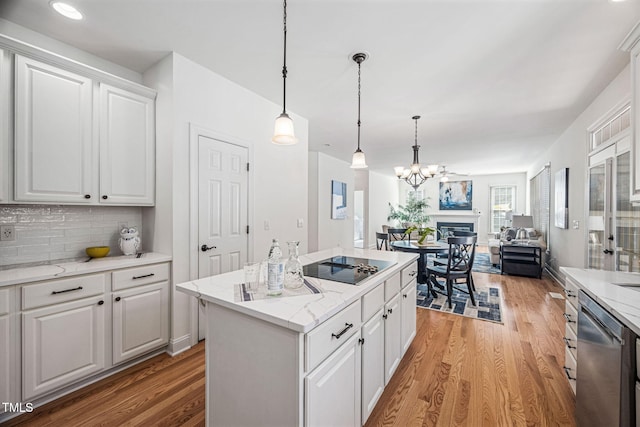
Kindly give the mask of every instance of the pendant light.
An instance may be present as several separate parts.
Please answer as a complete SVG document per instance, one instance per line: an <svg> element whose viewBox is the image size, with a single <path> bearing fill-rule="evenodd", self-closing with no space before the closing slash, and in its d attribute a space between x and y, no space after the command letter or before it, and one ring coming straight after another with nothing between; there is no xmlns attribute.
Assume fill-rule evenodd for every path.
<svg viewBox="0 0 640 427"><path fill-rule="evenodd" d="M419 160L419 149L420 147L417 143L417 122L420 116L413 116L412 119L415 120L415 141L413 147L413 162L409 168L405 168L401 166L395 167L394 168L395 173L398 178L403 180L417 190L422 183L436 174L438 170L438 165L436 164L429 165L423 169L421 166Z"/></svg>
<svg viewBox="0 0 640 427"><path fill-rule="evenodd" d="M291 145L296 144L299 140L295 137L294 130L293 121L286 112L286 79L287 75L286 58L286 44L287 28L286 24L287 12L287 1L284 0L283 5L283 23L284 45L283 66L282 70L283 82L283 111L281 115L277 117L275 124L274 135L272 138L272 143L279 145Z"/></svg>
<svg viewBox="0 0 640 427"><path fill-rule="evenodd" d="M355 53L352 58L358 65L358 100L357 141L357 150L353 153L351 168L358 169L363 169L368 167L366 163L365 156L364 152L360 148L360 134L361 122L360 118L361 100L361 63L365 61L369 56L365 53Z"/></svg>

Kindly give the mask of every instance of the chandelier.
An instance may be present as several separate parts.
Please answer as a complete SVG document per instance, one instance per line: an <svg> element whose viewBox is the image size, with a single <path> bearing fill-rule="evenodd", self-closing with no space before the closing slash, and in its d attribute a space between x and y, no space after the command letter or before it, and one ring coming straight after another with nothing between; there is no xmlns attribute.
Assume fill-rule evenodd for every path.
<svg viewBox="0 0 640 427"><path fill-rule="evenodd" d="M416 190L428 179L433 177L438 172L438 165L436 164L427 165L426 167L421 167L419 160L419 149L420 147L417 143L417 122L420 116L413 116L412 119L415 120L415 142L413 146L413 162L409 168L405 168L401 166L394 167L395 174L398 178L403 180Z"/></svg>
<svg viewBox="0 0 640 427"><path fill-rule="evenodd" d="M272 143L279 145L291 145L295 144L299 141L295 136L293 122L292 120L286 111L286 79L287 75L286 58L287 25L286 23L287 17L287 1L284 0L283 5L283 23L284 45L283 66L282 70L283 84L283 112L276 118L275 125L274 135L272 138Z"/></svg>

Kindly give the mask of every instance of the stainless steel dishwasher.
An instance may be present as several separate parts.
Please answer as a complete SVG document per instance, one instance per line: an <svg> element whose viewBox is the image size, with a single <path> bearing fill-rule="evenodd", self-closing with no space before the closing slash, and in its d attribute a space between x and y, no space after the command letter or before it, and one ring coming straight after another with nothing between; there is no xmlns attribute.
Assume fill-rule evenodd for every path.
<svg viewBox="0 0 640 427"><path fill-rule="evenodd" d="M585 293L580 290L579 296L577 372L576 393L576 415L578 426L583 427L623 426L625 427L635 425L635 398L634 393L635 379L635 334Z"/></svg>

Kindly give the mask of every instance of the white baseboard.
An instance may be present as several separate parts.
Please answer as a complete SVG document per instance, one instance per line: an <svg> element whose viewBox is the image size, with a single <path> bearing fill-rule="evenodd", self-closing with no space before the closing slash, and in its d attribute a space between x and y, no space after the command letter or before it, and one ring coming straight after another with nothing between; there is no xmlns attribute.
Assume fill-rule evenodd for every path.
<svg viewBox="0 0 640 427"><path fill-rule="evenodd" d="M172 357L177 355L191 348L191 333L186 335L170 340L167 352Z"/></svg>

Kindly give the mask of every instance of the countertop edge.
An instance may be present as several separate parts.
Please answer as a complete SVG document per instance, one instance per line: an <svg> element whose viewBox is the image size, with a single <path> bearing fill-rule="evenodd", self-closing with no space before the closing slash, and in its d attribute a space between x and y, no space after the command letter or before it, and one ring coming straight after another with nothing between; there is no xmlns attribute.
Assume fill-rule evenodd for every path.
<svg viewBox="0 0 640 427"><path fill-rule="evenodd" d="M172 261L172 257L163 253L148 252L138 259L135 255L125 256L107 257L98 259L94 259L88 262L82 261L76 261L60 263L56 264L55 262L45 265L26 267L18 267L0 271L0 288L5 287L61 278L103 272L112 270L142 266L146 265Z"/></svg>

